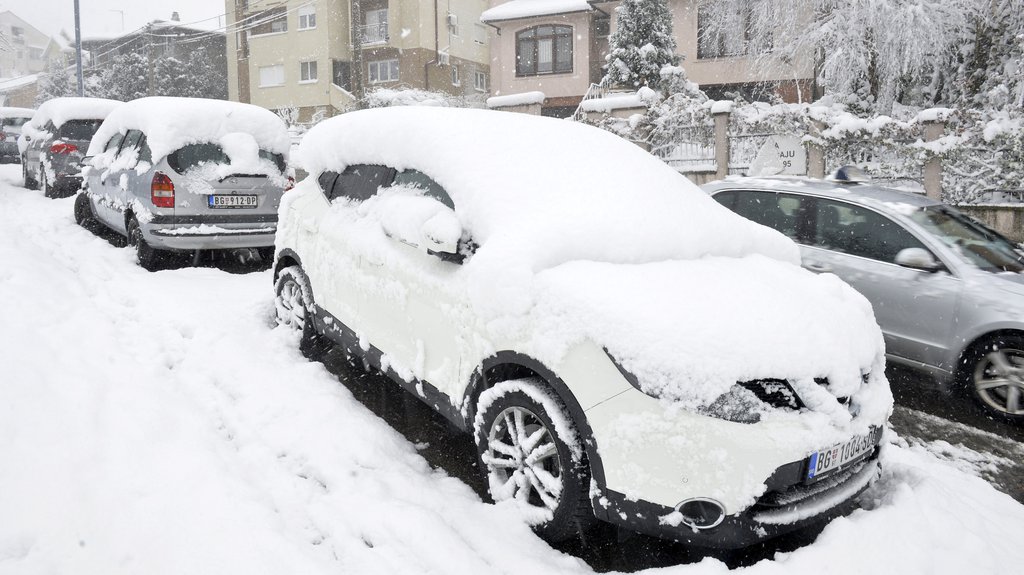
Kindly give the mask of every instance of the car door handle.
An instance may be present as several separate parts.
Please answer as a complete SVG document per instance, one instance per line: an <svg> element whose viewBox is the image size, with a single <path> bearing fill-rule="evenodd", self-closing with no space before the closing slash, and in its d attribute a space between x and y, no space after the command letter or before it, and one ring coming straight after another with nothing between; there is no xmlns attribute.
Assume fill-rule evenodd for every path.
<svg viewBox="0 0 1024 575"><path fill-rule="evenodd" d="M808 262L804 264L805 268L813 272L818 273L830 273L833 271L832 267L826 264L817 262Z"/></svg>

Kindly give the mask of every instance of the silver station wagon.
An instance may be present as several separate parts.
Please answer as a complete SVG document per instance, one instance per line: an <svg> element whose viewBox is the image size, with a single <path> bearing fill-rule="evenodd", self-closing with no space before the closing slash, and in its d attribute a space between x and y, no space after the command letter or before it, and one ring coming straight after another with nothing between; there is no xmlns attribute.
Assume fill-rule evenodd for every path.
<svg viewBox="0 0 1024 575"><path fill-rule="evenodd" d="M126 103L107 118L93 139L83 193L75 200L75 220L88 229L100 224L124 236L136 250L139 264L150 271L159 267L168 253L223 249L256 248L267 262L272 258L278 208L282 194L291 184L286 162L290 144L284 123L270 111L246 104L190 98L145 98Z"/></svg>
<svg viewBox="0 0 1024 575"><path fill-rule="evenodd" d="M1024 255L1017 245L947 205L922 196L864 183L781 178L731 178L703 186L719 203L745 217L782 233L799 243L803 267L818 273L834 273L863 294L871 302L885 339L888 360L927 371L944 384L957 382L966 386L986 409L1005 418L1024 421Z"/></svg>

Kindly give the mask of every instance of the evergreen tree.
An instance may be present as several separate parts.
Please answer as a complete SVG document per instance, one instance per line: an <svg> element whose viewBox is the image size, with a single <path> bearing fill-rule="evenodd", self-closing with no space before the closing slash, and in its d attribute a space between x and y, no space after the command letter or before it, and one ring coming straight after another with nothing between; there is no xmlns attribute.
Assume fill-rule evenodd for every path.
<svg viewBox="0 0 1024 575"><path fill-rule="evenodd" d="M104 97L124 101L128 101L146 96L148 92L148 84L149 66L148 59L140 54L130 53L115 58L112 66L106 70L103 75Z"/></svg>
<svg viewBox="0 0 1024 575"><path fill-rule="evenodd" d="M46 71L39 75L36 102L37 106L50 99L76 95L77 87L76 81L69 70L65 59L62 55L50 60L47 64Z"/></svg>
<svg viewBox="0 0 1024 575"><path fill-rule="evenodd" d="M188 96L201 98L222 99L227 99L227 80L225 76L217 73L213 60L203 47L191 52L188 61L186 82L188 87Z"/></svg>
<svg viewBox="0 0 1024 575"><path fill-rule="evenodd" d="M154 71L154 92L158 95L162 96L185 97L190 96L191 88L189 80L191 75L187 72L184 63L174 57L166 56L157 60Z"/></svg>
<svg viewBox="0 0 1024 575"><path fill-rule="evenodd" d="M616 8L617 28L609 39L610 49L607 72L602 82L606 85L619 85L634 88L645 86L655 89L661 88L661 69L667 65L677 65L680 59L675 53L676 48L670 12L665 0L625 0Z"/></svg>

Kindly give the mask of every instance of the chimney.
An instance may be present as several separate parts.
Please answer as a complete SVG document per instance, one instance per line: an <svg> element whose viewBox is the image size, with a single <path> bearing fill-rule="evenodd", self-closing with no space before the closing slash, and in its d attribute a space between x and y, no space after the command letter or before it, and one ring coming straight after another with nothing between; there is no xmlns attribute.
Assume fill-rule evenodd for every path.
<svg viewBox="0 0 1024 575"><path fill-rule="evenodd" d="M175 22L180 22L180 19L179 14L177 11L173 11L171 16L171 20Z"/></svg>

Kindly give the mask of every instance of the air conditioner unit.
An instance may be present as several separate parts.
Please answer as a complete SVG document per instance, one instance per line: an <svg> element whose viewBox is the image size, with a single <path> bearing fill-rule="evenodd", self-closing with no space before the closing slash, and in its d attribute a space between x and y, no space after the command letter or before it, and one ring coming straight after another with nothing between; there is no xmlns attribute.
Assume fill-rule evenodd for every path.
<svg viewBox="0 0 1024 575"><path fill-rule="evenodd" d="M438 54L438 63L441 65L450 65L450 57L448 53L440 52Z"/></svg>
<svg viewBox="0 0 1024 575"><path fill-rule="evenodd" d="M447 16L447 23L449 27L457 27L458 25L458 19L457 15L449 13Z"/></svg>

